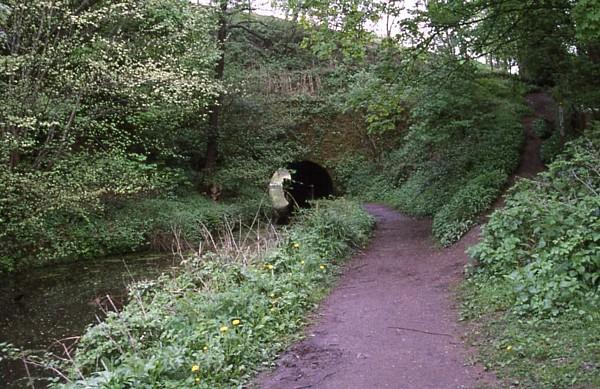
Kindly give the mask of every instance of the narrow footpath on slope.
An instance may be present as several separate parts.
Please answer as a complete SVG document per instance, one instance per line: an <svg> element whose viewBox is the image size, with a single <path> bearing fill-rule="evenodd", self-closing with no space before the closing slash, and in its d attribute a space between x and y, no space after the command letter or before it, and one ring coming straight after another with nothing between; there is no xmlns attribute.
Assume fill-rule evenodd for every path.
<svg viewBox="0 0 600 389"><path fill-rule="evenodd" d="M366 209L377 218L377 229L369 248L352 259L335 289L323 303L306 333L306 339L293 346L278 359L276 370L257 377L256 386L266 389L277 388L287 389L322 388L348 389L361 388L470 388L499 386L494 376L470 361L472 354L462 340L466 328L460 326L451 288L461 281L463 268L468 261L464 250L476 242L479 228L475 228L458 243L447 249L436 249L431 238L431 221L412 218L380 205L366 205ZM523 120L526 138L521 165L515 175L529 177L544 169L538 155L539 141L533 134L532 127L533 118L527 118ZM551 113L544 111L551 102L544 93L528 95L527 101L539 117L550 117Z"/></svg>

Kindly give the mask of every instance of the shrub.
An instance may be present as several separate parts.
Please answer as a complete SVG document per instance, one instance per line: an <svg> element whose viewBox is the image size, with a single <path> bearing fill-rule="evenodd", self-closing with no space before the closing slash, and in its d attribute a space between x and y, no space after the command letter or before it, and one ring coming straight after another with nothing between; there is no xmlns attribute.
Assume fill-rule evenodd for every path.
<svg viewBox="0 0 600 389"><path fill-rule="evenodd" d="M148 180L144 187L141 183L132 188L138 193L117 195L104 190L89 179L76 184L65 178L66 173L17 173L0 171L0 185L2 196L0 204L0 239L4 243L0 248L0 271L8 272L63 261L86 259L107 255L127 253L150 249L153 244L159 248L169 248L175 230L183 240L194 242L200 235L200 223L212 228L218 226L226 216L241 215L246 219L253 217L261 197L238 198L235 203L216 203L198 194L166 195L159 197L146 187L157 188L156 181ZM84 172L95 178L102 177L102 171L95 169L96 176L89 171ZM137 181L129 180L125 174L122 178L128 187ZM73 169L70 174L84 174ZM122 191L125 186L118 186L115 190ZM167 183L180 182L171 178Z"/></svg>
<svg viewBox="0 0 600 389"><path fill-rule="evenodd" d="M533 125L532 123L533 130L536 136L537 136L541 139L546 139L550 137L553 133L554 131L550 123L546 120L542 118L537 118L539 119L534 120Z"/></svg>
<svg viewBox="0 0 600 389"><path fill-rule="evenodd" d="M390 182L381 174L374 162L361 155L356 155L352 156L348 155L337 160L334 164L333 172L335 181L339 191L351 197L359 198L368 201L379 201L384 198L388 192L392 189Z"/></svg>
<svg viewBox="0 0 600 389"><path fill-rule="evenodd" d="M39 265L71 258L103 254L103 249L97 244L96 229L102 230L105 221L106 204L118 199L151 196L158 191L166 191L166 188L177 186L185 181L179 171L162 168L154 164L147 164L142 156L117 153L100 153L92 157L88 155L74 155L57 162L49 171L36 171L0 170L0 239L3 243L0 247L0 271L11 270L33 264ZM131 245L137 247L137 241Z"/></svg>
<svg viewBox="0 0 600 389"><path fill-rule="evenodd" d="M432 230L434 238L443 246L447 246L455 242L476 223L476 217L490 205L498 196L507 178L506 172L501 171L490 171L492 172L482 174L471 180L462 188L456 192L450 201L439 210L434 216Z"/></svg>
<svg viewBox="0 0 600 389"><path fill-rule="evenodd" d="M411 215L434 217L433 232L435 238L444 246L455 242L473 225L476 215L483 211L494 201L507 178L518 165L523 137L523 128L519 118L528 111L519 94L519 84L484 75L455 79L450 82L427 84L416 89L413 96L420 103L411 110L412 124L405 133L403 146L383 154L383 167L354 159L355 164L344 164L340 180L349 188L359 188L353 194L367 200L383 201Z"/></svg>
<svg viewBox="0 0 600 389"><path fill-rule="evenodd" d="M600 164L600 152L598 134L600 126L596 125L585 137L570 143L562 156L548 166L548 171L540 174L536 180L521 180L512 188L504 209L495 212L483 230L482 242L470 250L472 256L480 265L478 272L491 279L497 277L507 278L514 289L514 310L523 313L531 312L540 315L557 315L567 309L584 304L598 304L598 289L600 284L600 174L597 168Z"/></svg>
<svg viewBox="0 0 600 389"><path fill-rule="evenodd" d="M563 149L563 142L560 132L556 131L545 140L543 142L540 148L540 158L544 164L549 164L560 154Z"/></svg>

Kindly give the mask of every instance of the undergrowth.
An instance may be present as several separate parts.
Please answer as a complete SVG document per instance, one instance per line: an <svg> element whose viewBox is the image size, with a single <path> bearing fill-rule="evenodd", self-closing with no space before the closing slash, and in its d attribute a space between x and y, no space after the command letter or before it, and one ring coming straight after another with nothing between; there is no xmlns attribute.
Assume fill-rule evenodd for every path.
<svg viewBox="0 0 600 389"><path fill-rule="evenodd" d="M169 249L175 232L187 242L196 242L201 235L197 224L202 223L212 228L218 227L223 218L238 215L247 220L253 217L261 198L257 196L239 199L235 202L217 203L201 195L192 193L186 195L117 200L92 210L79 213L58 209L38 215L34 213L28 217L6 224L8 228L0 232L0 236L6 243L0 250L0 271L23 270L30 266L38 266L61 262L94 258L102 256L136 252L152 249Z"/></svg>
<svg viewBox="0 0 600 389"><path fill-rule="evenodd" d="M474 260L470 276L463 289L464 308L463 313L480 330L473 340L480 345L485 362L503 375L527 387L600 387L600 238L600 127L597 123L581 138L566 145L564 153L548 166L548 170L533 180L520 180L510 191L504 208L495 212L483 230L481 243L469 251Z"/></svg>
<svg viewBox="0 0 600 389"><path fill-rule="evenodd" d="M318 201L312 209L301 212L296 223L280 234L275 233L276 244L264 244L251 255L232 255L231 248L202 253L186 260L180 275L174 278L164 276L156 280L132 285L130 293L130 301L122 312L109 314L105 322L89 328L80 341L75 359L69 369L68 382L57 386L74 388L95 387L149 387L176 388L197 386L207 388L240 386L248 380L256 370L271 365L274 356L298 336L298 330L306 321L306 313L313 309L331 285L341 264L352 249L363 246L368 240L374 220L356 203L344 200Z"/></svg>
<svg viewBox="0 0 600 389"><path fill-rule="evenodd" d="M490 206L503 189L508 177L518 165L523 135L521 117L528 112L522 98L523 86L515 80L497 78L484 73L462 79L435 80L423 85L407 98L405 104L410 106L410 127L405 130L402 146L384 151L377 163L360 156L350 156L338 160L334 170L335 179L346 194L365 200L384 202L408 214L423 217L433 217L433 236L441 246L447 246L455 242L475 224L479 214Z"/></svg>

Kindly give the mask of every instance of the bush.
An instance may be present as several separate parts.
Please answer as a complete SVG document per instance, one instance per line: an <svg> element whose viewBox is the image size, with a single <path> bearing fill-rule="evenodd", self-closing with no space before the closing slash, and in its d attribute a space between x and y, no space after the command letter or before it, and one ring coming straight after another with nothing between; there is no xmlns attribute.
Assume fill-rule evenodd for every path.
<svg viewBox="0 0 600 389"><path fill-rule="evenodd" d="M92 157L84 154L71 156L58 162L49 171L36 171L0 170L0 242L0 271L9 271L31 265L39 265L76 257L87 257L104 253L101 243L97 242L96 230L109 229L102 224L110 222L105 219L107 204L117 199L146 197L181 184L185 181L180 172L148 164L142 156L116 153L100 153ZM138 246L138 241L130 243L134 249Z"/></svg>
<svg viewBox="0 0 600 389"><path fill-rule="evenodd" d="M521 98L510 87L511 82L487 77L458 80L451 86L446 86L440 91L441 95L430 99L414 110L413 117L414 123L406 135L404 147L393 155L404 157L394 165L399 168L387 167L399 186L389 194L386 201L396 208L411 215L433 217L433 235L441 245L446 246L455 242L472 227L477 215L489 207L497 197L508 177L518 165L523 138L523 127L519 118L527 111Z"/></svg>
<svg viewBox="0 0 600 389"><path fill-rule="evenodd" d="M177 231L181 238L190 242L196 241L200 235L200 222L211 228L218 226L226 216L241 215L246 219L253 217L260 198L256 195L246 199L238 198L235 204L216 203L198 194L176 195L167 193L159 197L155 191L166 192L166 187L182 187L182 177L175 172L167 171L161 172L154 166L127 166L116 169L114 160L103 167L104 162L62 165L49 172L25 173L2 171L0 175L0 228L0 272L7 272L64 261L87 259L101 256L134 252L149 249L153 244L159 248L170 248L173 232Z"/></svg>
<svg viewBox="0 0 600 389"><path fill-rule="evenodd" d="M585 137L569 144L564 155L548 166L548 171L540 174L536 180L521 180L512 188L504 209L495 212L483 230L482 242L469 251L480 265L478 272L489 278L508 278L513 288L514 309L519 312L541 315L557 315L565 310L585 304L597 305L599 301L600 268L600 174L597 168L600 164L600 150L598 136L600 126L596 125Z"/></svg>
<svg viewBox="0 0 600 389"><path fill-rule="evenodd" d="M554 131L550 123L546 120L542 118L539 118L534 121L532 125L534 133L537 136L541 139L546 139L550 137L553 133Z"/></svg>
<svg viewBox="0 0 600 389"><path fill-rule="evenodd" d="M340 260L348 255L351 248L365 244L374 221L355 203L343 200L317 202L312 209L301 212L298 221L283 236L278 246L259 256L238 261L222 250L189 259L176 278L163 277L155 281L135 284L131 289L131 300L122 312L109 314L106 321L89 329L80 341L74 365L84 375L82 379L72 366L74 382L61 386L74 388L93 387L190 387L194 385L205 388L242 386L256 369L269 363L274 356L296 337L299 329L305 322L306 312L314 308L331 283Z"/></svg>
<svg viewBox="0 0 600 389"><path fill-rule="evenodd" d="M403 144L400 148L384 153L382 166L354 157L338 165L336 177L354 196L371 201L382 201L410 215L434 218L434 237L444 246L454 243L471 227L475 220L475 216L492 204L504 183L518 165L523 137L523 129L520 119L527 111L520 94L522 87L513 81L479 74L462 78L453 78L451 82L426 82L414 90L412 98L419 102L411 108L411 126L405 132Z"/></svg>
<svg viewBox="0 0 600 389"><path fill-rule="evenodd" d="M459 170L447 163L436 161L431 161L424 164L414 172L410 176L397 190L393 192L389 200L392 206L412 215L419 216L432 216L445 204L456 190L458 190L460 183L456 176Z"/></svg>
<svg viewBox="0 0 600 389"><path fill-rule="evenodd" d="M351 197L358 198L367 201L381 201L392 188L391 183L380 172L374 162L361 155L346 156L336 161L333 168L334 178L336 185L340 192Z"/></svg>
<svg viewBox="0 0 600 389"><path fill-rule="evenodd" d="M434 216L432 230L434 238L443 246L447 246L455 242L473 226L476 222L476 217L483 211L498 197L507 178L506 172L501 171L490 171L492 172L482 174L470 181L453 196L450 202L443 206Z"/></svg>
<svg viewBox="0 0 600 389"><path fill-rule="evenodd" d="M549 164L560 154L563 149L563 141L561 136L559 132L555 131L554 133L545 140L543 142L540 148L540 158L544 164Z"/></svg>

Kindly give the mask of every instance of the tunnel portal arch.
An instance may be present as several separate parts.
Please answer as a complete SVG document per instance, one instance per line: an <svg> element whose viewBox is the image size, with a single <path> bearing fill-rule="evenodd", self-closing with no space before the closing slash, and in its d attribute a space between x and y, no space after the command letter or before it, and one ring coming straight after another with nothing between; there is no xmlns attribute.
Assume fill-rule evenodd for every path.
<svg viewBox="0 0 600 389"><path fill-rule="evenodd" d="M292 179L289 190L289 194L293 197L293 201L300 207L307 207L310 200L328 197L334 195L334 188L332 178L326 169L317 163L307 160L289 163L286 167L290 170Z"/></svg>

